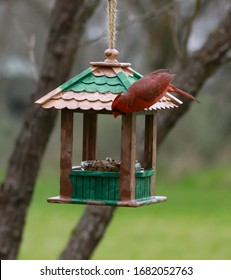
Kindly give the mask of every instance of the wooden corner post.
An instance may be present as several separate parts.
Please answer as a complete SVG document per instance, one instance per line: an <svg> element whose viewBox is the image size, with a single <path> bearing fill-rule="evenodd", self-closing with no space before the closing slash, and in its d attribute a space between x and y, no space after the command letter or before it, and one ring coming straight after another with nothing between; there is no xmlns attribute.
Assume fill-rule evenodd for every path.
<svg viewBox="0 0 231 280"><path fill-rule="evenodd" d="M97 114L91 113L84 113L83 118L83 145L82 156L82 160L92 160L96 159L96 149L97 129Z"/></svg>
<svg viewBox="0 0 231 280"><path fill-rule="evenodd" d="M151 178L151 184L150 186L151 190L151 195L154 196L156 195L156 189L155 191L156 181L156 163L157 143L157 113L155 110L154 114L146 115L145 116L145 131L144 152L144 169L149 169L153 168L155 173Z"/></svg>
<svg viewBox="0 0 231 280"><path fill-rule="evenodd" d="M126 115L122 115L122 122L121 145L121 166L120 171L121 173L119 182L120 190L120 200L133 200L135 197L135 171L136 149L136 115L133 113L129 113Z"/></svg>
<svg viewBox="0 0 231 280"><path fill-rule="evenodd" d="M72 195L72 186L69 177L70 172L72 169L72 156L73 134L73 111L66 109L62 109L61 112L61 141L60 162L60 196L65 197L71 197Z"/></svg>

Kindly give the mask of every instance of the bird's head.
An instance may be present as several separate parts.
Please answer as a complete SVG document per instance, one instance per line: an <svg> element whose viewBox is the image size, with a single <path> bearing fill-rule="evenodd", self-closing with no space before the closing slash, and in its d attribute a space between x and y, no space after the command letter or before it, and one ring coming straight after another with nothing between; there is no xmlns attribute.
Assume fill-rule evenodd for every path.
<svg viewBox="0 0 231 280"><path fill-rule="evenodd" d="M118 111L112 111L112 113L115 119L116 118L120 115L120 112Z"/></svg>
<svg viewBox="0 0 231 280"><path fill-rule="evenodd" d="M119 108L120 108L120 103L122 96L122 94L119 94L114 100L112 104L112 113L114 117L115 118L122 113Z"/></svg>

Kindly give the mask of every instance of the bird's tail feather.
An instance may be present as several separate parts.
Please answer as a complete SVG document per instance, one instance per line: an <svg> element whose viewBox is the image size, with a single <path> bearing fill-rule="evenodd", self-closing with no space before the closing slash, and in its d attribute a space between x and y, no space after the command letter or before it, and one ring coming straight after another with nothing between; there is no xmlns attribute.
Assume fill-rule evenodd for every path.
<svg viewBox="0 0 231 280"><path fill-rule="evenodd" d="M173 85L171 83L168 87L168 90L166 91L170 92L174 92L183 96L190 99L195 101L199 103L200 103L195 97L188 93L184 91L179 89Z"/></svg>

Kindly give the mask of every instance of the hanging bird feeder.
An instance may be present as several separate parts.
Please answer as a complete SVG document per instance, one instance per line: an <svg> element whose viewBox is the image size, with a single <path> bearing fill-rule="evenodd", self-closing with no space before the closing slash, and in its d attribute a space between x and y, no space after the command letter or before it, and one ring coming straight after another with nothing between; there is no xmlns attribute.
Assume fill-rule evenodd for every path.
<svg viewBox="0 0 231 280"><path fill-rule="evenodd" d="M131 68L131 63L122 63L117 60L119 53L114 47L114 34L115 28L109 25L113 32L109 32L110 36L110 48L105 51L105 60L101 62L91 62L90 67L76 76L36 101L39 104L45 109L54 108L61 111L61 143L60 166L60 196L49 198L48 202L100 205L110 205L134 207L165 201L167 198L164 196L156 196L155 186L157 125L157 111L161 109L168 109L178 107L182 102L172 95L168 93L158 102L143 111L122 115L121 136L121 144L120 161L114 161L110 159L102 160L96 160L97 119L98 114L108 114L113 126L113 122L117 121L112 118L111 104L117 95L122 93L126 94L128 88L143 76ZM78 113L83 114L83 133L82 156L82 163L80 167L73 166L72 159L73 133L73 114ZM137 115L145 115L144 145L143 164L142 168L136 161L136 121ZM115 1L108 1L109 18L114 18L115 9L112 9L111 5L115 5Z"/></svg>

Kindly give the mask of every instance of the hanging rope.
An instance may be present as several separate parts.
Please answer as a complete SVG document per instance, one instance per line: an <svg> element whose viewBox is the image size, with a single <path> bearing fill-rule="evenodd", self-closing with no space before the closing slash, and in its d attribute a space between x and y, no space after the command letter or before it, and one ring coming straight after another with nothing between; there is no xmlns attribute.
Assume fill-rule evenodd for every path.
<svg viewBox="0 0 231 280"><path fill-rule="evenodd" d="M108 0L107 12L108 18L108 31L109 47L110 49L114 49L115 48L115 44L116 26L116 12L117 0Z"/></svg>

